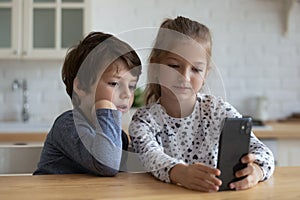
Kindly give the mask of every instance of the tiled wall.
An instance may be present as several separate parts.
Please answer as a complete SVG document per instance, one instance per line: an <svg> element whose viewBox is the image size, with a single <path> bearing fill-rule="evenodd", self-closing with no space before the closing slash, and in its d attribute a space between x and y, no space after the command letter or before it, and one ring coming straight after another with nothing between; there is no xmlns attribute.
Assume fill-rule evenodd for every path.
<svg viewBox="0 0 300 200"><path fill-rule="evenodd" d="M212 93L222 96L244 114L254 115L255 105L255 98L259 96L266 96L268 100L268 119L274 119L284 117L294 112L300 112L300 2L296 3L290 14L288 35L283 34L286 21L285 0L175 0L171 1L159 0L142 1L138 0L119 0L102 1L92 0L92 29L116 34L126 41L125 33L134 35L133 40L142 42L148 34L138 34L135 28L158 27L164 18L182 15L206 24L211 30L213 34L213 60L215 67L206 85L206 90L210 89ZM14 118L20 109L20 94L11 91L11 84L14 78L24 78L28 79L30 94L30 105L33 119L51 120L62 111L71 107L60 77L60 72L62 61L0 61L0 105L0 119ZM139 50L142 59L146 59L154 34L149 34L148 42L143 50ZM130 39L126 40L132 43Z"/></svg>
<svg viewBox="0 0 300 200"><path fill-rule="evenodd" d="M0 67L1 76L0 87L0 105L1 103L0 116L1 120L9 121L12 120L21 120L22 98L22 90L20 89L12 91L12 82L16 79L19 81L26 79L28 86L28 99L30 110L30 120L35 121L43 121L52 122L59 113L71 107L68 96L64 90L64 86L61 80L61 71L62 61L6 61L0 60Z"/></svg>

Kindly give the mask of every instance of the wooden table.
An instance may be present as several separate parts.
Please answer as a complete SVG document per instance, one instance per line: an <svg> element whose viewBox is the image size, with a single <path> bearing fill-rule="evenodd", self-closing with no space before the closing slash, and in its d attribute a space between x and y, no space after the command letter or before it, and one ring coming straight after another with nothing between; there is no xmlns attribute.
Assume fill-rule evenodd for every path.
<svg viewBox="0 0 300 200"><path fill-rule="evenodd" d="M0 199L6 200L15 199L25 200L44 199L67 200L75 200L117 199L156 200L154 199L173 200L187 200L192 199L223 200L228 199L263 200L270 199L275 200L300 199L300 167L277 167L273 177L267 181L259 184L253 188L241 191L230 191L211 193L206 193L190 190L174 185L161 182L157 180L149 174L138 174L121 173L114 177L98 177L86 175L55 175L33 176L0 176Z"/></svg>

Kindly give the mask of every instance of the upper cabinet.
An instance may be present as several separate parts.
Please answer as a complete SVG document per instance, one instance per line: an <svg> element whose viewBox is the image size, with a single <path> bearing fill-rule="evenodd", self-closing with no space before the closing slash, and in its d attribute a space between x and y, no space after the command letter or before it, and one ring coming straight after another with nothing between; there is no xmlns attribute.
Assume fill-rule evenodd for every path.
<svg viewBox="0 0 300 200"><path fill-rule="evenodd" d="M89 8L90 0L0 0L0 58L5 59L12 59L16 58L27 59L60 59L64 57L68 48L76 43L83 38L83 36L89 32L90 28L89 21Z"/></svg>

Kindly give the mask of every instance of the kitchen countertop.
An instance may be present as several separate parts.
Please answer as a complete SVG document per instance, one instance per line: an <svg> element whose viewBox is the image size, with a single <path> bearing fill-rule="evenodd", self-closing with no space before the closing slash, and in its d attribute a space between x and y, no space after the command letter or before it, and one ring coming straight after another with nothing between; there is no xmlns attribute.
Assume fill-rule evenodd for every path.
<svg viewBox="0 0 300 200"><path fill-rule="evenodd" d="M268 126L266 127L272 127L269 129L253 129L254 134L259 138L264 139L300 139L300 122L269 122L265 124Z"/></svg>
<svg viewBox="0 0 300 200"><path fill-rule="evenodd" d="M0 123L0 143L2 144L7 143L34 142L43 142L46 138L47 134L51 128L52 125L50 123L40 122L31 122L27 123L17 122L4 122Z"/></svg>
<svg viewBox="0 0 300 200"><path fill-rule="evenodd" d="M254 126L252 130L257 137L261 139L300 139L300 122L278 122L272 121L274 122L268 122L267 121L266 126ZM123 129L127 132L128 127L124 126Z"/></svg>
<svg viewBox="0 0 300 200"><path fill-rule="evenodd" d="M14 133L12 134L19 133L48 133L51 128L52 124L43 122L3 122L1 123L0 124L0 132L3 133Z"/></svg>
<svg viewBox="0 0 300 200"><path fill-rule="evenodd" d="M51 127L51 124L12 124L0 123L0 142L22 142L26 141L33 142L43 142L45 139ZM265 127L253 127L253 131L256 136L261 139L300 139L300 122L268 122ZM123 129L127 131L127 127L124 126Z"/></svg>
<svg viewBox="0 0 300 200"><path fill-rule="evenodd" d="M108 200L113 199L137 199L151 200L160 199L169 200L204 199L223 200L230 199L235 200L246 199L250 200L267 199L278 200L285 199L299 199L300 195L299 185L300 177L300 167L277 167L273 176L267 181L260 183L251 189L239 191L227 191L211 193L205 193L189 190L182 187L171 184L164 183L155 179L154 177L146 173L120 173L115 177L100 177L82 174L72 175L61 175L21 176L0 176L0 199L10 200L11 199L21 199L25 200L30 199L51 199L62 200L104 199Z"/></svg>

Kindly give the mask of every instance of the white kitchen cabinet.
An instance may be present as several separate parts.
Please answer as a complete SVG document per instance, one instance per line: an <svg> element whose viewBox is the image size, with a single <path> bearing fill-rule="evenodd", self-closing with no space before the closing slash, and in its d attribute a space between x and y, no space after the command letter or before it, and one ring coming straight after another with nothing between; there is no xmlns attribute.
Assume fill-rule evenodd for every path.
<svg viewBox="0 0 300 200"><path fill-rule="evenodd" d="M300 140L298 139L261 139L262 142L270 148L274 155L276 164L278 166L300 166L300 158L299 154L300 150Z"/></svg>
<svg viewBox="0 0 300 200"><path fill-rule="evenodd" d="M300 166L300 158L299 154L300 150L300 140L282 139L283 140L278 140L278 166Z"/></svg>
<svg viewBox="0 0 300 200"><path fill-rule="evenodd" d="M64 57L67 49L71 46L79 41L85 34L89 32L90 27L89 22L89 10L90 0L0 0L0 59L48 59L50 58L59 59Z"/></svg>
<svg viewBox="0 0 300 200"><path fill-rule="evenodd" d="M1 144L0 142L0 174L31 174L37 169L37 165L39 161L41 153L43 147L43 143L35 143L19 144L21 145L15 144Z"/></svg>

